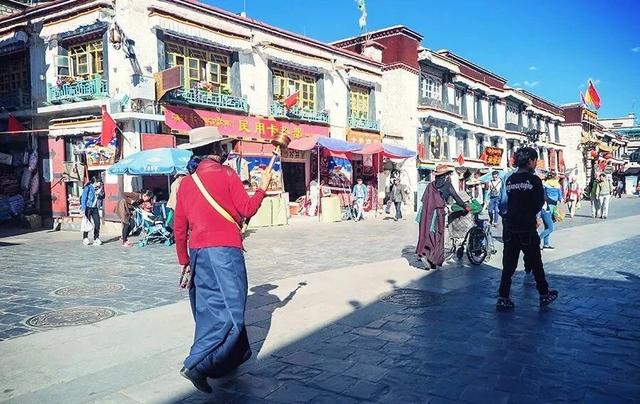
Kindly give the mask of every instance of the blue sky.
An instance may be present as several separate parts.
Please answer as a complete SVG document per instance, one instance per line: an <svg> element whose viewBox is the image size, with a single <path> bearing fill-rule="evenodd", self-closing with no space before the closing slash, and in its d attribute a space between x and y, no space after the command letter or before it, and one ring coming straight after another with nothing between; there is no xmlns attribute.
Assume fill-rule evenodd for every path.
<svg viewBox="0 0 640 404"><path fill-rule="evenodd" d="M468 0L446 1L420 0L366 0L368 15L368 29L374 30L393 25L403 24L424 35L422 45L433 50L448 49L508 79L510 85L527 89L557 104L579 102L579 90L586 88L587 79L593 78L602 100L601 117L623 116L630 112L640 113L640 0L538 0L534 1L512 0ZM247 16L326 42L357 35L359 13L354 0L293 1L289 0L246 0ZM243 0L204 0L209 4L239 13L243 7Z"/></svg>

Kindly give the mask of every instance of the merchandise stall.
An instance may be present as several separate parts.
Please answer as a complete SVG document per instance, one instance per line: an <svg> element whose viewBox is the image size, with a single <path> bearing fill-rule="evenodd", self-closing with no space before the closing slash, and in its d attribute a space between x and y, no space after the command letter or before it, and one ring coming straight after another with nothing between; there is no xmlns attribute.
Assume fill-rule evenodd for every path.
<svg viewBox="0 0 640 404"><path fill-rule="evenodd" d="M354 153L358 152L362 149L362 145L337 139L317 136L293 140L289 146L289 150L310 151L311 161L315 160L316 164L311 166L311 176L319 186L315 186L311 193L329 190L319 200L320 220L329 222L342 220L342 208L351 203L351 189L353 181L353 166L351 162ZM310 199L315 199L315 195L309 195Z"/></svg>
<svg viewBox="0 0 640 404"><path fill-rule="evenodd" d="M376 173L377 183L377 188L373 192L369 192L371 196L375 195L375 199L370 201L374 208L377 212L378 207L383 207L383 203L386 193L390 191L390 185L393 178L402 178L402 165L406 159L416 157L416 152L397 145L382 143L376 143L364 146L362 150L358 153L364 156L371 156L376 163L373 167L378 169ZM410 185L405 179L402 183L406 186Z"/></svg>
<svg viewBox="0 0 640 404"><path fill-rule="evenodd" d="M37 146L37 137L29 132L15 134L0 135L0 222L6 222L14 219L39 215L39 207L40 161Z"/></svg>

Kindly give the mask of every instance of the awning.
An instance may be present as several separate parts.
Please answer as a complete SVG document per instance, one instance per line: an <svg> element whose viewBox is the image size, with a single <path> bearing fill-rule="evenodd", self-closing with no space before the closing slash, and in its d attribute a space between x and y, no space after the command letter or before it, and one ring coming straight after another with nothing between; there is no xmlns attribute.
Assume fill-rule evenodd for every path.
<svg viewBox="0 0 640 404"><path fill-rule="evenodd" d="M293 140L287 148L295 150L311 150L319 146L335 152L359 152L364 147L360 144L354 143L332 138L320 136L312 136L310 137Z"/></svg>
<svg viewBox="0 0 640 404"><path fill-rule="evenodd" d="M635 176L640 175L640 167L631 167L633 168L628 168L624 173L625 176Z"/></svg>
<svg viewBox="0 0 640 404"><path fill-rule="evenodd" d="M603 152L612 152L616 149L615 148L603 142L600 142L598 145L598 149Z"/></svg>
<svg viewBox="0 0 640 404"><path fill-rule="evenodd" d="M28 35L23 31L17 31L10 37L4 37L0 42L0 55L4 55L18 51L26 49L26 44L28 41Z"/></svg>
<svg viewBox="0 0 640 404"><path fill-rule="evenodd" d="M388 144L380 143L365 145L362 149L358 154L375 154L382 153L383 156L388 158L403 159L414 157L416 156L416 152L407 149L402 147Z"/></svg>

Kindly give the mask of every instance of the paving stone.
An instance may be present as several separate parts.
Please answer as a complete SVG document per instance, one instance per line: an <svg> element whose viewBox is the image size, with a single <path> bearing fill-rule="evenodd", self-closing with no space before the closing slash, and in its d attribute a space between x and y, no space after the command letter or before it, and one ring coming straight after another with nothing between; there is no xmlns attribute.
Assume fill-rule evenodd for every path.
<svg viewBox="0 0 640 404"><path fill-rule="evenodd" d="M288 383L271 394L266 398L268 401L275 402L289 403L294 402L311 402L317 397L324 393L320 390L309 387L302 384L294 383Z"/></svg>
<svg viewBox="0 0 640 404"><path fill-rule="evenodd" d="M481 404L488 403L504 404L508 403L510 394L490 389L483 388L474 386L470 386L465 389L460 398L465 402Z"/></svg>
<svg viewBox="0 0 640 404"><path fill-rule="evenodd" d="M379 383L373 383L366 381L358 381L357 383L347 388L343 393L348 396L363 400L374 400L383 396L388 392L389 386Z"/></svg>
<svg viewBox="0 0 640 404"><path fill-rule="evenodd" d="M310 380L309 384L313 387L315 387L322 390L326 390L335 393L341 393L349 387L353 385L359 381L354 377L345 376L345 374L338 374L330 372L326 372L317 376Z"/></svg>
<svg viewBox="0 0 640 404"><path fill-rule="evenodd" d="M351 376L356 378L373 382L377 382L381 380L388 372L388 370L382 367L373 365L365 364L355 364L344 372L343 375Z"/></svg>
<svg viewBox="0 0 640 404"><path fill-rule="evenodd" d="M283 382L268 378L264 378L247 374L241 377L235 378L222 383L221 387L225 389L239 394L251 396L251 397L264 398L283 385Z"/></svg>

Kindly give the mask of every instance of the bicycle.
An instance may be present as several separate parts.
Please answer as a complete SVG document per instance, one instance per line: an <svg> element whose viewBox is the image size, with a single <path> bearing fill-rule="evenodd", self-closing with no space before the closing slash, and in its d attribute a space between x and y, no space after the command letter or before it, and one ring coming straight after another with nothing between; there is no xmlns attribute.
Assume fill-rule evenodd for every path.
<svg viewBox="0 0 640 404"><path fill-rule="evenodd" d="M458 260L462 260L466 250L466 255L471 263L477 266L490 259L492 255L496 253L491 232L491 226L487 219L483 217L482 212L468 214L459 218L448 224L449 233L455 235L450 237L451 245L447 250L445 247L445 261L452 259L455 256ZM462 238L454 234L460 234L460 228L467 229Z"/></svg>

